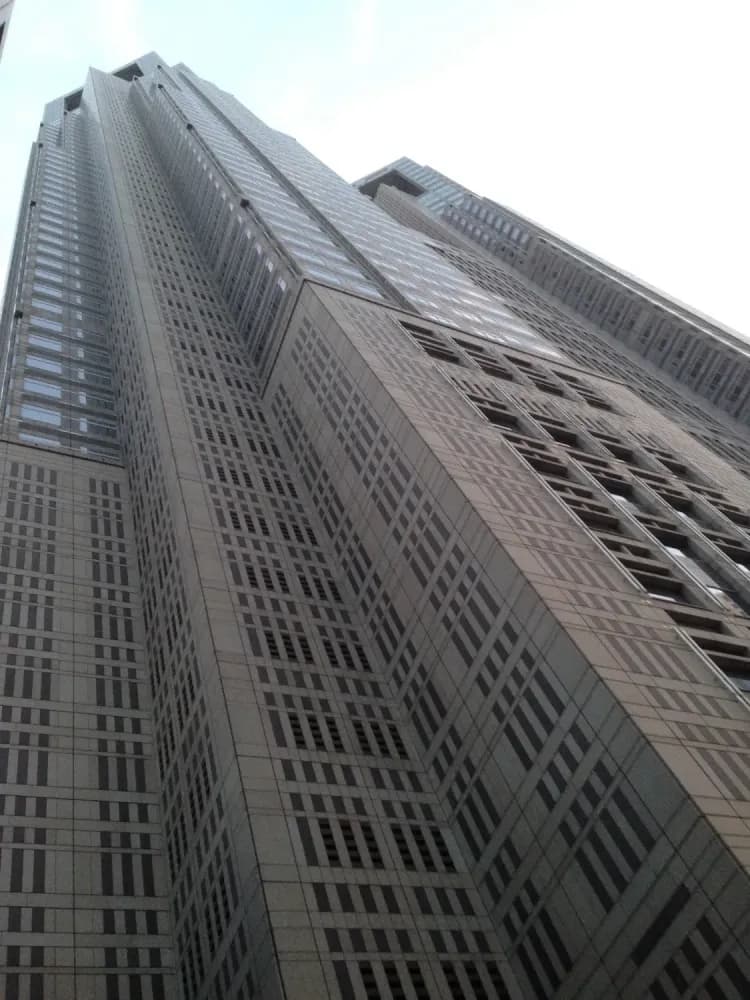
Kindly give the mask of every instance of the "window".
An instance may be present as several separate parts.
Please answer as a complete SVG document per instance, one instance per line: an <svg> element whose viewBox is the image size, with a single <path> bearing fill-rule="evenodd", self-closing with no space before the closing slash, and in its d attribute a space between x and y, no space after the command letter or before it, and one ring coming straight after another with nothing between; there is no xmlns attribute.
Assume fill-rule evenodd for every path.
<svg viewBox="0 0 750 1000"><path fill-rule="evenodd" d="M746 694L750 695L750 674L736 673L732 671L726 671L726 675L734 684L739 690Z"/></svg>
<svg viewBox="0 0 750 1000"><path fill-rule="evenodd" d="M60 411L45 408L30 404L23 404L21 407L21 417L28 420L32 420L49 424L55 426L61 426L62 420Z"/></svg>
<svg viewBox="0 0 750 1000"><path fill-rule="evenodd" d="M62 343L58 340L41 336L34 334L30 334L28 340L29 344L33 346L57 352L61 352L62 348Z"/></svg>
<svg viewBox="0 0 750 1000"><path fill-rule="evenodd" d="M62 395L62 389L57 385L43 380L25 377L23 387L25 391L40 394L59 399Z"/></svg>
<svg viewBox="0 0 750 1000"><path fill-rule="evenodd" d="M32 298L32 306L41 309L58 314L62 314L63 310L62 306L55 303L47 302L36 298Z"/></svg>
<svg viewBox="0 0 750 1000"><path fill-rule="evenodd" d="M732 603L722 586L718 582L701 563L684 549L667 545L666 550L690 575L707 589L715 599L724 605L731 607Z"/></svg>
<svg viewBox="0 0 750 1000"><path fill-rule="evenodd" d="M701 530L700 526L696 520L686 512L684 510L680 510L674 509L677 516L690 525L690 526L699 531Z"/></svg>
<svg viewBox="0 0 750 1000"><path fill-rule="evenodd" d="M40 328L56 332L63 332L63 327L62 323L44 318L35 316L32 316L30 322L31 327Z"/></svg>
<svg viewBox="0 0 750 1000"><path fill-rule="evenodd" d="M407 330L427 354L435 359L460 365L462 362L460 356L454 351L450 347L439 334L432 330L418 326L405 320L401 320L400 325Z"/></svg>
<svg viewBox="0 0 750 1000"><path fill-rule="evenodd" d="M643 512L639 504L631 498L621 494L613 493L609 493L609 495L614 502L623 509L636 516Z"/></svg>
<svg viewBox="0 0 750 1000"><path fill-rule="evenodd" d="M33 286L34 291L38 292L58 298L62 298L63 294L62 289L37 282L36 281Z"/></svg>
<svg viewBox="0 0 750 1000"><path fill-rule="evenodd" d="M26 360L26 365L31 368L45 371L56 374L62 374L62 363L53 360L33 355L27 355Z"/></svg>
<svg viewBox="0 0 750 1000"><path fill-rule="evenodd" d="M509 429L517 429L519 426L519 422L516 416L509 411L507 407L498 401L491 400L469 393L468 397L477 407L489 422L496 426L503 427Z"/></svg>
<svg viewBox="0 0 750 1000"><path fill-rule="evenodd" d="M47 447L59 447L61 442L57 439L44 436L23 432L19 434L19 440L29 443Z"/></svg>
<svg viewBox="0 0 750 1000"><path fill-rule="evenodd" d="M725 630L720 618L708 617L705 612L699 611L687 611L684 609L675 609L667 611L668 615L676 624L685 628L707 632L723 634Z"/></svg>
<svg viewBox="0 0 750 1000"><path fill-rule="evenodd" d="M660 569L653 572L648 572L637 568L632 565L626 565L628 569L638 582L647 592L649 596L662 600L673 602L692 603L682 583L678 580L668 575L666 568L664 574Z"/></svg>

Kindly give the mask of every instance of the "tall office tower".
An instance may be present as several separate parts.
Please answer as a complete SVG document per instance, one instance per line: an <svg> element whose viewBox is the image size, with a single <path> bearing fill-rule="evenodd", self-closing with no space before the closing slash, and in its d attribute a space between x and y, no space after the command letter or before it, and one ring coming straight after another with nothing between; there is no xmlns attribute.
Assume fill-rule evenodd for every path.
<svg viewBox="0 0 750 1000"><path fill-rule="evenodd" d="M750 542L745 477L616 379L593 372L538 333L509 306L220 89L152 54L110 74L91 70L82 89L48 104L27 180L2 324L4 341L1 584L3 847L0 857L0 984L4 997L357 999L707 997L743 1000L750 980L750 714Z"/></svg>
<svg viewBox="0 0 750 1000"><path fill-rule="evenodd" d="M478 196L433 170L404 157L356 182L356 188L374 199L385 186L386 210L408 211L407 204L432 216L483 253L504 262L550 299L659 369L695 394L746 426L750 421L750 346L733 331L679 303L505 207Z"/></svg>
<svg viewBox="0 0 750 1000"><path fill-rule="evenodd" d="M2 59L2 55L6 39L8 27L15 0L5 0L5 2L0 2L0 59Z"/></svg>
<svg viewBox="0 0 750 1000"><path fill-rule="evenodd" d="M744 426L709 402L688 390L654 365L592 323L584 319L537 287L527 277L519 275L510 264L491 257L432 211L426 211L414 195L388 183L381 183L371 189L375 202L402 224L428 237L428 245L469 277L478 286L501 296L506 305L535 331L562 349L567 357L598 372L623 381L644 400L678 421L683 429L719 454L745 475L750 474L750 443Z"/></svg>

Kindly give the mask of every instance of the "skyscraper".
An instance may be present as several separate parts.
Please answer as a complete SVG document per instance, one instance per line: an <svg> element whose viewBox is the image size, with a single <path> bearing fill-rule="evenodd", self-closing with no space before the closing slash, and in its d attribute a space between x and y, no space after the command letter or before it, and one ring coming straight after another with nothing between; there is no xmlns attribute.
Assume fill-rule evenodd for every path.
<svg viewBox="0 0 750 1000"><path fill-rule="evenodd" d="M578 311L562 303L516 269L511 261L502 261L472 241L471 234L461 232L446 222L437 212L425 210L418 196L392 184L371 180L361 190L370 192L376 203L402 224L428 237L428 245L469 277L480 287L499 295L515 314L546 339L563 349L567 357L597 372L623 381L644 400L677 421L683 429L727 460L744 475L750 474L750 443L745 425L710 403L597 324L583 318Z"/></svg>
<svg viewBox="0 0 750 1000"><path fill-rule="evenodd" d="M1 604L3 841L0 865L2 995L12 998L425 998L676 996L744 997L750 976L748 636L750 545L745 476L618 380L593 372L453 263L219 88L150 54L111 74L91 70L82 89L51 102L33 147L3 315Z"/></svg>
<svg viewBox="0 0 750 1000"><path fill-rule="evenodd" d="M417 208L438 219L476 249L507 264L545 294L638 355L694 393L747 426L750 422L750 345L735 332L662 294L639 280L615 268L510 209L476 195L430 168L404 157L356 182L358 189L374 198L386 199L388 210L398 204L402 213L410 200L412 213Z"/></svg>

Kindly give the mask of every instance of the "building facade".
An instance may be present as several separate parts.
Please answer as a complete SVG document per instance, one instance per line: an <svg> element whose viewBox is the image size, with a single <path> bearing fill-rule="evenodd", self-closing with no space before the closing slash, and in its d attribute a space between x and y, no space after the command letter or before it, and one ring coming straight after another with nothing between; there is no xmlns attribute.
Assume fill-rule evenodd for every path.
<svg viewBox="0 0 750 1000"><path fill-rule="evenodd" d="M268 127L217 87L151 53L112 74L91 70L82 89L51 102L31 155L2 320L1 661L0 991L7 999L382 998L745 997L750 979L750 714L750 518L745 475L617 378L591 369L461 261L396 222L285 135Z"/></svg>
<svg viewBox="0 0 750 1000"><path fill-rule="evenodd" d="M428 245L474 281L479 286L500 296L514 313L548 341L559 346L567 356L600 373L623 381L644 400L678 421L685 430L725 459L745 476L750 471L750 443L745 425L685 387L663 370L595 324L582 318L575 310L554 299L527 277L521 275L512 265L484 252L465 234L460 232L433 212L425 210L417 197L389 184L373 186L373 200L400 223L428 237Z"/></svg>
<svg viewBox="0 0 750 1000"><path fill-rule="evenodd" d="M471 193L432 169L404 157L356 182L357 188L374 199L382 185L406 194L424 212L434 216L484 253L510 266L546 297L661 371L691 393L746 426L750 423L750 348L745 340L729 329L666 296L633 277L613 267L508 208Z"/></svg>

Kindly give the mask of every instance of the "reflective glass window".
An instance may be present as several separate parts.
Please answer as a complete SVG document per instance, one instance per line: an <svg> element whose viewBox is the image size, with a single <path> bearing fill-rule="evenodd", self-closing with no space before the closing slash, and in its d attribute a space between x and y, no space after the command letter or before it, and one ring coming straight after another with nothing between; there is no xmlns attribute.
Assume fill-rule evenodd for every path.
<svg viewBox="0 0 750 1000"><path fill-rule="evenodd" d="M55 426L61 426L62 420L61 414L58 410L54 410L28 403L24 403L21 407L21 414L22 418L45 423Z"/></svg>
<svg viewBox="0 0 750 1000"><path fill-rule="evenodd" d="M31 333L29 336L28 341L30 345L58 352L62 352L62 345L61 341Z"/></svg>
<svg viewBox="0 0 750 1000"><path fill-rule="evenodd" d="M53 383L38 379L30 378L24 378L23 386L25 391L46 395L52 398L61 398L62 394L62 390L60 386Z"/></svg>
<svg viewBox="0 0 750 1000"><path fill-rule="evenodd" d="M26 360L26 366L56 374L62 374L62 363L50 359L33 355L27 355Z"/></svg>
<svg viewBox="0 0 750 1000"><path fill-rule="evenodd" d="M63 307L57 304L34 298L32 298L32 305L36 308L43 309L58 314L62 314L63 310Z"/></svg>

